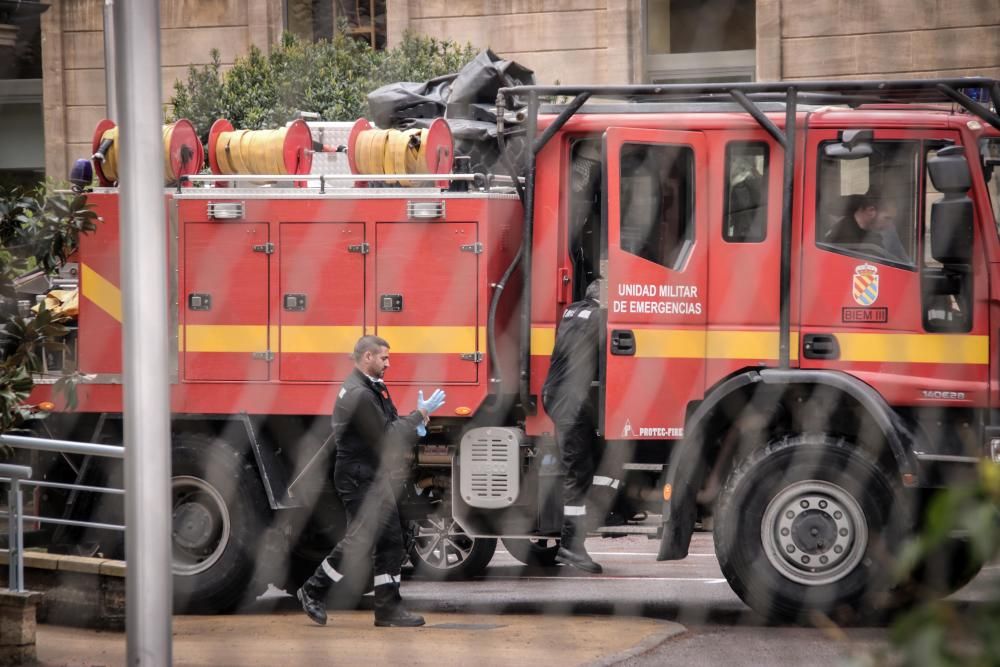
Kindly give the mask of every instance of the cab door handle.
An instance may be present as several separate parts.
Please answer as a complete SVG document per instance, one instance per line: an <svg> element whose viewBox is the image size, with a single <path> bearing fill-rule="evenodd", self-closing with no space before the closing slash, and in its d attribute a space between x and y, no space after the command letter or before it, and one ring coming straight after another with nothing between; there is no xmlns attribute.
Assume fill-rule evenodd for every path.
<svg viewBox="0 0 1000 667"><path fill-rule="evenodd" d="M804 357L810 359L838 359L840 354L839 345L836 336L832 334L808 334L804 336L803 347Z"/></svg>
<svg viewBox="0 0 1000 667"><path fill-rule="evenodd" d="M611 341L611 354L619 356L634 356L636 352L636 343L633 331L629 330L612 330Z"/></svg>

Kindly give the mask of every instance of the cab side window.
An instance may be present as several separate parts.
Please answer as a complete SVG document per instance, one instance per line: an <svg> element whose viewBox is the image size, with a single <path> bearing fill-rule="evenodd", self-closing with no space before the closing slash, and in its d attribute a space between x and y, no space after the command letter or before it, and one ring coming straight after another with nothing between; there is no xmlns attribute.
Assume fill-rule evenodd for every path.
<svg viewBox="0 0 1000 667"><path fill-rule="evenodd" d="M872 141L870 153L862 157L852 156L849 160L825 148L836 142L827 142L821 145L818 174L818 190L816 216L816 244L823 249L908 269L916 269L917 220L918 208L920 143L916 141Z"/></svg>
<svg viewBox="0 0 1000 667"><path fill-rule="evenodd" d="M689 254L694 238L694 154L691 148L683 146L636 144L624 144L621 153L621 200L620 244L623 251L674 270L682 268Z"/></svg>
<svg viewBox="0 0 1000 667"><path fill-rule="evenodd" d="M726 147L726 195L723 219L723 239L732 243L758 243L765 240L767 229L767 207L769 150L767 144L762 142L731 142Z"/></svg>
<svg viewBox="0 0 1000 667"><path fill-rule="evenodd" d="M981 139L980 148L983 157L982 164L993 214L998 234L1000 234L1000 139L996 138Z"/></svg>

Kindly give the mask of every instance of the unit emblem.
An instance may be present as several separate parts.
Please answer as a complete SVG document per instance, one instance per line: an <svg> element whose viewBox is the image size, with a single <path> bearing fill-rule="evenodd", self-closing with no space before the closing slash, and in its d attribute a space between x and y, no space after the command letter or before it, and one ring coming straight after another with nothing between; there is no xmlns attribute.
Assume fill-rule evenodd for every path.
<svg viewBox="0 0 1000 667"><path fill-rule="evenodd" d="M856 267L852 283L852 296L857 303L863 306L868 306L874 303L877 299L879 291L879 277L877 267L870 264L863 264Z"/></svg>

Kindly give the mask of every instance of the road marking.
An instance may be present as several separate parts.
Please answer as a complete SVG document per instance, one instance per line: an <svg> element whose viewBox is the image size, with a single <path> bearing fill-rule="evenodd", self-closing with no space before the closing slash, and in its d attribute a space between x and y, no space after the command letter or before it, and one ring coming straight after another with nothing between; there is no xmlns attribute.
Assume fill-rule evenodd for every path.
<svg viewBox="0 0 1000 667"><path fill-rule="evenodd" d="M588 552L595 556L610 556L647 557L651 557L655 558L657 552ZM714 553L689 553L687 557L709 557L714 558L716 557ZM498 548L495 554L502 555L510 555L510 553L504 550Z"/></svg>
<svg viewBox="0 0 1000 667"><path fill-rule="evenodd" d="M708 584L716 584L725 582L725 579L713 578L671 577L618 576L596 576L581 574L566 576L487 576L485 580L534 580L557 581L567 581L579 579L596 580L621 581L625 580L640 581L691 582L700 582Z"/></svg>

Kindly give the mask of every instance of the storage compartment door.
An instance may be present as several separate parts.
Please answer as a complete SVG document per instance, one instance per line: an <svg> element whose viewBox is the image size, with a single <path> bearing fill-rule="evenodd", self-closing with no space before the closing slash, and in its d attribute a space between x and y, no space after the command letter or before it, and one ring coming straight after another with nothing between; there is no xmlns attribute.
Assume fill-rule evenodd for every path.
<svg viewBox="0 0 1000 667"><path fill-rule="evenodd" d="M184 227L184 271L181 310L183 314L180 346L184 356L184 378L189 381L265 381L269 379L268 288L269 254L268 223L214 223L187 223Z"/></svg>
<svg viewBox="0 0 1000 667"><path fill-rule="evenodd" d="M376 228L375 322L377 334L389 341L392 360L386 379L391 383L475 383L478 379L478 354L485 344L484 333L479 331L477 316L478 265L477 226L475 222L377 223Z"/></svg>
<svg viewBox="0 0 1000 667"><path fill-rule="evenodd" d="M287 381L341 382L353 367L350 355L357 340L364 332L364 284L366 252L363 223L303 223L288 222L280 224L278 249L280 253L280 380Z"/></svg>

